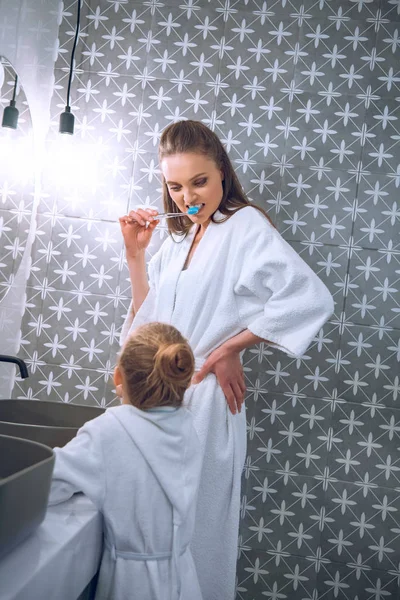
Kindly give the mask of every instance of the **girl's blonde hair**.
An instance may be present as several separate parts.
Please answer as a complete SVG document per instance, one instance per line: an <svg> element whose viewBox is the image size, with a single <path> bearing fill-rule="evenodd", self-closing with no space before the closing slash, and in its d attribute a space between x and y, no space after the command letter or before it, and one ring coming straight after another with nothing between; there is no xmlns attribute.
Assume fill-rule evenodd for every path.
<svg viewBox="0 0 400 600"><path fill-rule="evenodd" d="M218 168L222 171L224 178L222 182L223 196L218 210L227 218L218 222L223 222L239 210L250 205L259 211L272 223L270 218L264 210L249 201L245 194L226 151L222 143L214 132L201 122L190 120L175 122L166 127L162 133L158 151L160 164L163 159L176 154L191 153L201 154L214 161ZM167 220L169 234L187 235L193 224L187 216L182 216ZM163 202L165 212L180 212L171 197L164 176L162 180L163 188Z"/></svg>
<svg viewBox="0 0 400 600"><path fill-rule="evenodd" d="M138 408L143 409L165 406L179 407L182 403L185 391L189 387L194 371L194 358L193 353L187 341L175 327L161 323L152 323L139 327L124 345L118 363L125 381L129 402Z"/></svg>

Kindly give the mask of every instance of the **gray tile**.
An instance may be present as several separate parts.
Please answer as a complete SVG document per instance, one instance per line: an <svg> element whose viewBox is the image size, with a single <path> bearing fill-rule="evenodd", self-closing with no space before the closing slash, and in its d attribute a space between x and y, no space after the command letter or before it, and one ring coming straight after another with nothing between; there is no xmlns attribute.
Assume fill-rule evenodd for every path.
<svg viewBox="0 0 400 600"><path fill-rule="evenodd" d="M385 29L389 27L393 21L395 25L400 19L400 12L399 7L397 3L390 0L381 0L381 4L380 6L382 13L382 17L390 21L390 24L385 24Z"/></svg>
<svg viewBox="0 0 400 600"><path fill-rule="evenodd" d="M396 570L399 560L399 547L397 542L399 527L400 496L398 491L378 488L370 490L366 493L358 486L351 483L337 482L330 485L326 495L326 523L321 536L321 545L323 556L337 563L353 564L357 560L364 566L381 571Z"/></svg>
<svg viewBox="0 0 400 600"><path fill-rule="evenodd" d="M299 28L292 18L287 18L282 15L276 16L269 16L264 23L252 14L239 10L227 22L225 33L225 50L222 55L220 70L223 81L232 85L243 85L249 83L252 78L252 71L256 69L263 74L263 79L267 85L277 79L282 87L288 85L293 78L294 70L294 65L292 52L298 40ZM258 47L259 40L261 40L260 48L265 50L257 63L258 53L253 51Z"/></svg>
<svg viewBox="0 0 400 600"><path fill-rule="evenodd" d="M376 39L376 34L373 24L357 18L352 21L350 13L346 15L343 7L331 5L322 18L318 17L306 21L300 33L299 41L302 52L307 52L307 56L301 56L296 67L295 80L301 89L325 95L331 86L333 93L357 94L375 79L375 73L368 68L368 58L372 53Z"/></svg>
<svg viewBox="0 0 400 600"><path fill-rule="evenodd" d="M319 172L315 169L306 169L299 167L295 167L286 170L282 180L282 196L281 203L282 207L277 222L278 228L284 237L296 241L302 241L306 239L335 245L346 244L350 237L352 228L352 216L356 185L355 176L343 171L332 170Z"/></svg>
<svg viewBox="0 0 400 600"><path fill-rule="evenodd" d="M120 10L115 11L113 6L109 3L101 5L97 3L86 2L82 4L80 36L76 52L76 68L87 71L102 72L104 68L104 63L116 64L121 72L124 68L124 55L130 53L132 58L128 61L130 67L125 71L134 75L141 72L146 65L147 57L145 49L149 34L152 30L153 16L150 6L145 6L141 3L136 3L124 6L123 2L119 6ZM69 67L70 54L72 47L76 21L76 6L73 2L65 7L63 20L59 32L60 48L57 66L62 68Z"/></svg>
<svg viewBox="0 0 400 600"><path fill-rule="evenodd" d="M376 11L379 9L381 0L368 0L360 2L357 0L345 0L340 2L340 6L342 10L342 14L347 18L358 21L369 20L376 16ZM339 12L338 7L335 3L332 3L331 8L332 11L337 14Z"/></svg>
<svg viewBox="0 0 400 600"><path fill-rule="evenodd" d="M269 213L271 219L274 223L276 219L276 211L279 207L280 189L280 177L278 169L268 164L254 162L248 166L240 162L240 159L231 152L230 157L241 184L249 201L253 203ZM221 133L220 138L224 139Z"/></svg>
<svg viewBox="0 0 400 600"><path fill-rule="evenodd" d="M19 233L20 229L18 221L18 216L9 210L0 209L0 274L1 278L0 287L0 299L4 295L12 278L13 273L16 273L18 267L23 253L25 240L19 238Z"/></svg>
<svg viewBox="0 0 400 600"><path fill-rule="evenodd" d="M344 290L346 275L348 267L348 253L346 249L341 247L335 246L325 245L321 242L316 243L311 240L300 242L290 241L291 245L327 286L333 297L335 304L334 318L339 318L344 308Z"/></svg>
<svg viewBox="0 0 400 600"><path fill-rule="evenodd" d="M141 149L148 149L152 152L157 151L157 144L153 143L154 138L150 135L156 123L158 124L157 132L176 120L185 119L191 119L199 121L208 122L215 106L215 96L213 88L205 83L200 83L190 77L171 76L171 80L158 78L149 84L144 91L143 102L144 106L143 123L138 138Z"/></svg>
<svg viewBox="0 0 400 600"><path fill-rule="evenodd" d="M400 263L400 256L397 252L387 253L385 249L379 251L371 249L358 249L353 252L350 262L349 275L348 296L346 300L346 316L351 322L366 325L379 325L384 324L390 327L400 327L400 291L398 283L398 278Z"/></svg>
<svg viewBox="0 0 400 600"><path fill-rule="evenodd" d="M247 411L247 461L251 468L268 469L275 472L289 469L298 474L310 476L323 474L327 458L327 448L326 439L331 422L331 408L328 402L318 399L307 398L302 393L296 398L285 395L273 393L266 393L265 388L259 389L256 379L256 386L248 386Z"/></svg>
<svg viewBox="0 0 400 600"><path fill-rule="evenodd" d="M155 15L152 27L152 32L155 44L150 48L148 56L148 68L151 76L168 80L173 79L181 71L194 82L204 84L217 76L220 62L219 51L217 46L224 31L225 25L222 12L217 12L215 5L204 7L194 4L192 10L182 10L184 5L180 4L179 7L175 4L162 12L158 11ZM189 37L187 31L191 32Z"/></svg>
<svg viewBox="0 0 400 600"><path fill-rule="evenodd" d="M364 248L380 248L391 247L395 249L399 247L398 234L399 220L400 216L398 206L398 190L392 177L382 174L365 174L359 183L357 195L358 201L353 233L355 244Z"/></svg>
<svg viewBox="0 0 400 600"><path fill-rule="evenodd" d="M30 300L27 314L24 318L27 325L31 330L31 335L25 338L25 342L30 342L29 346L24 346L23 353L27 352L27 357L31 360L34 350L45 364L64 365L67 370L69 363L80 368L103 369L110 357L111 346L117 337L114 327L115 309L111 299L100 296L89 295L82 298L71 292L53 290L47 292L41 302L36 295L36 304Z"/></svg>
<svg viewBox="0 0 400 600"><path fill-rule="evenodd" d="M145 152L138 156L134 166L130 192L129 205L129 210L139 205L154 206L161 210L162 189L161 178L161 171L159 165L158 156L155 152Z"/></svg>
<svg viewBox="0 0 400 600"><path fill-rule="evenodd" d="M400 411L396 408L376 408L349 402L337 403L332 420L332 447L329 453L329 468L331 476L343 481L360 484L370 482L373 487L400 488L400 439L399 435Z"/></svg>
<svg viewBox="0 0 400 600"><path fill-rule="evenodd" d="M332 169L350 169L357 165L361 157L361 146L360 142L365 114L365 108L362 100L353 96L343 93L329 101L316 93L300 95L293 101L291 111L291 122L294 129L288 140L287 156L291 163L302 165L306 164L315 165L322 158L326 166Z"/></svg>
<svg viewBox="0 0 400 600"><path fill-rule="evenodd" d="M295 556L283 556L275 559L264 552L252 550L244 553L238 564L238 571L237 600L258 600L262 597L296 600L312 599L312 594L316 584L316 575L313 566L305 559Z"/></svg>
<svg viewBox="0 0 400 600"><path fill-rule="evenodd" d="M381 9L382 13L382 17L387 22L383 22L377 33L376 48L379 58L384 59L380 64L382 72L380 75L382 79L379 80L380 84L378 92L380 96L384 96L393 97L392 90L387 88L387 84L384 80L385 76L391 68L393 73L398 75L399 67L399 54L400 50L397 40L398 30L400 18L400 13L395 5L390 3L386 0L382 0L382 4Z"/></svg>
<svg viewBox="0 0 400 600"><path fill-rule="evenodd" d="M400 107L399 99L383 98L385 99L373 101L367 110L366 117L366 125L369 136L364 146L362 159L365 168L372 173L390 173L395 171L400 161L399 141L400 139L400 121L399 117Z"/></svg>
<svg viewBox="0 0 400 600"><path fill-rule="evenodd" d="M374 326L352 325L348 323L344 330L340 347L340 362L338 391L340 396L352 402L365 403L373 405L377 403L384 406L398 407L398 378L400 357L399 350L399 330Z"/></svg>
<svg viewBox="0 0 400 600"><path fill-rule="evenodd" d="M60 365L42 364L33 371L30 363L30 367L29 388L24 381L16 384L13 394L15 398L24 398L62 402L71 402L77 404L95 406L106 406L104 401L105 395L104 376L96 370L88 369L82 369L74 370L69 374L67 370Z"/></svg>
<svg viewBox="0 0 400 600"><path fill-rule="evenodd" d="M336 357L339 346L339 326L328 323L319 332L310 346L301 358L294 358L286 355L282 352L276 351L266 353L264 362L259 367L253 362L248 369L251 373L252 382L257 377L262 385L270 393L282 393L290 396L299 393L305 396L318 397L329 397L337 385Z"/></svg>
<svg viewBox="0 0 400 600"><path fill-rule="evenodd" d="M43 294L39 288L27 286L23 306L23 312L21 324L21 330L22 334L20 354L21 352L21 358L32 358L36 347L37 338L46 330L51 328L44 321L42 314L43 298Z"/></svg>
<svg viewBox="0 0 400 600"><path fill-rule="evenodd" d="M354 561L347 565L334 563L325 565L323 567L318 575L317 584L317 594L316 598L322 598L325 600L357 600L366 599L371 600L378 596L383 597L388 600L398 600L399 588L397 579L395 574L379 570L365 568Z"/></svg>
<svg viewBox="0 0 400 600"><path fill-rule="evenodd" d="M217 98L216 103L217 131L224 133L225 143L230 150L232 158L242 159L245 153L250 154L254 162L271 164L280 161L285 149L286 142L284 133L285 123L285 115L289 110L289 102L286 95L279 91L272 94L268 86L255 82L241 86L230 86L226 89L222 89Z"/></svg>

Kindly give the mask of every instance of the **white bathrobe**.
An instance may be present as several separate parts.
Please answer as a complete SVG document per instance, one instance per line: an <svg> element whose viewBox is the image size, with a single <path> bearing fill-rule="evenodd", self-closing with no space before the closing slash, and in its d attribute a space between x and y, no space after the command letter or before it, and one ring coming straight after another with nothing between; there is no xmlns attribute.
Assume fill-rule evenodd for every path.
<svg viewBox="0 0 400 600"><path fill-rule="evenodd" d="M187 408L141 411L127 404L109 409L101 416L85 424L74 439L63 448L55 448L56 458L49 504L55 504L69 499L74 493L81 492L88 496L103 514L105 542L95 600L203 600L189 545L193 534L197 493L201 470L201 458L198 439L193 427L193 420Z"/></svg>
<svg viewBox="0 0 400 600"><path fill-rule="evenodd" d="M169 237L149 263L149 293L133 321L128 315L121 336L122 344L129 332L145 322L158 321L169 323L177 327L190 342L196 358L196 369L200 369L211 352L232 337L247 329L286 353L298 356L303 354L317 333L333 312L333 299L324 284L259 211L250 206L240 210L225 222L209 223L187 270L181 273L196 232L196 225L184 240L178 243ZM210 374L199 384L190 388L186 396L187 405L192 412L202 448L203 468L199 491L194 538L192 544L192 551L204 600L233 600L234 596L240 504L240 482L246 451L246 427L245 410L236 415L231 415L222 391L214 375ZM220 220L224 217L218 211L215 217Z"/></svg>

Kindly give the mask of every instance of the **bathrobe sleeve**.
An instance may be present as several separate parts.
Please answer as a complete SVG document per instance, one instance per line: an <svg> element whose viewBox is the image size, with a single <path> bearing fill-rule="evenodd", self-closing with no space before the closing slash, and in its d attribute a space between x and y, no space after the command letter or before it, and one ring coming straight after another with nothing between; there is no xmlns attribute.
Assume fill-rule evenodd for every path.
<svg viewBox="0 0 400 600"><path fill-rule="evenodd" d="M236 260L239 267L237 280L234 289L241 327L248 329L254 334L264 339L290 355L302 356L319 330L333 313L334 304L331 294L321 280L280 235L264 216L254 208L250 207L238 212L242 214L240 241L237 246Z"/></svg>
<svg viewBox="0 0 400 600"><path fill-rule="evenodd" d="M55 456L55 462L49 500L49 505L57 504L69 499L76 493L84 493L100 510L103 503L106 489L104 462L101 438L101 428L97 422L102 416L85 424L68 444L62 448L54 448Z"/></svg>
<svg viewBox="0 0 400 600"><path fill-rule="evenodd" d="M162 246L148 263L147 270L149 285L149 291L141 307L135 316L133 312L133 303L131 300L128 312L121 330L120 341L121 346L125 343L134 321L136 327L140 325L154 320L152 316L155 310L161 266L161 258Z"/></svg>

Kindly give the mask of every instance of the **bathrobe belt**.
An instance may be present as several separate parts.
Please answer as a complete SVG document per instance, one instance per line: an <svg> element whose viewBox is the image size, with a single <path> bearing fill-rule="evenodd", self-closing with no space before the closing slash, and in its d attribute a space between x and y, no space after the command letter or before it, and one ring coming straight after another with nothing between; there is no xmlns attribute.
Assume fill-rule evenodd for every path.
<svg viewBox="0 0 400 600"><path fill-rule="evenodd" d="M140 561L160 561L167 560L172 558L173 554L172 552L164 552L148 554L144 553L139 553L128 551L117 550L113 544L112 545L106 537L105 540L105 545L110 552L112 559L115 560L118 558L122 558L127 560ZM181 550L180 555L182 555L186 552L188 548L188 543Z"/></svg>

